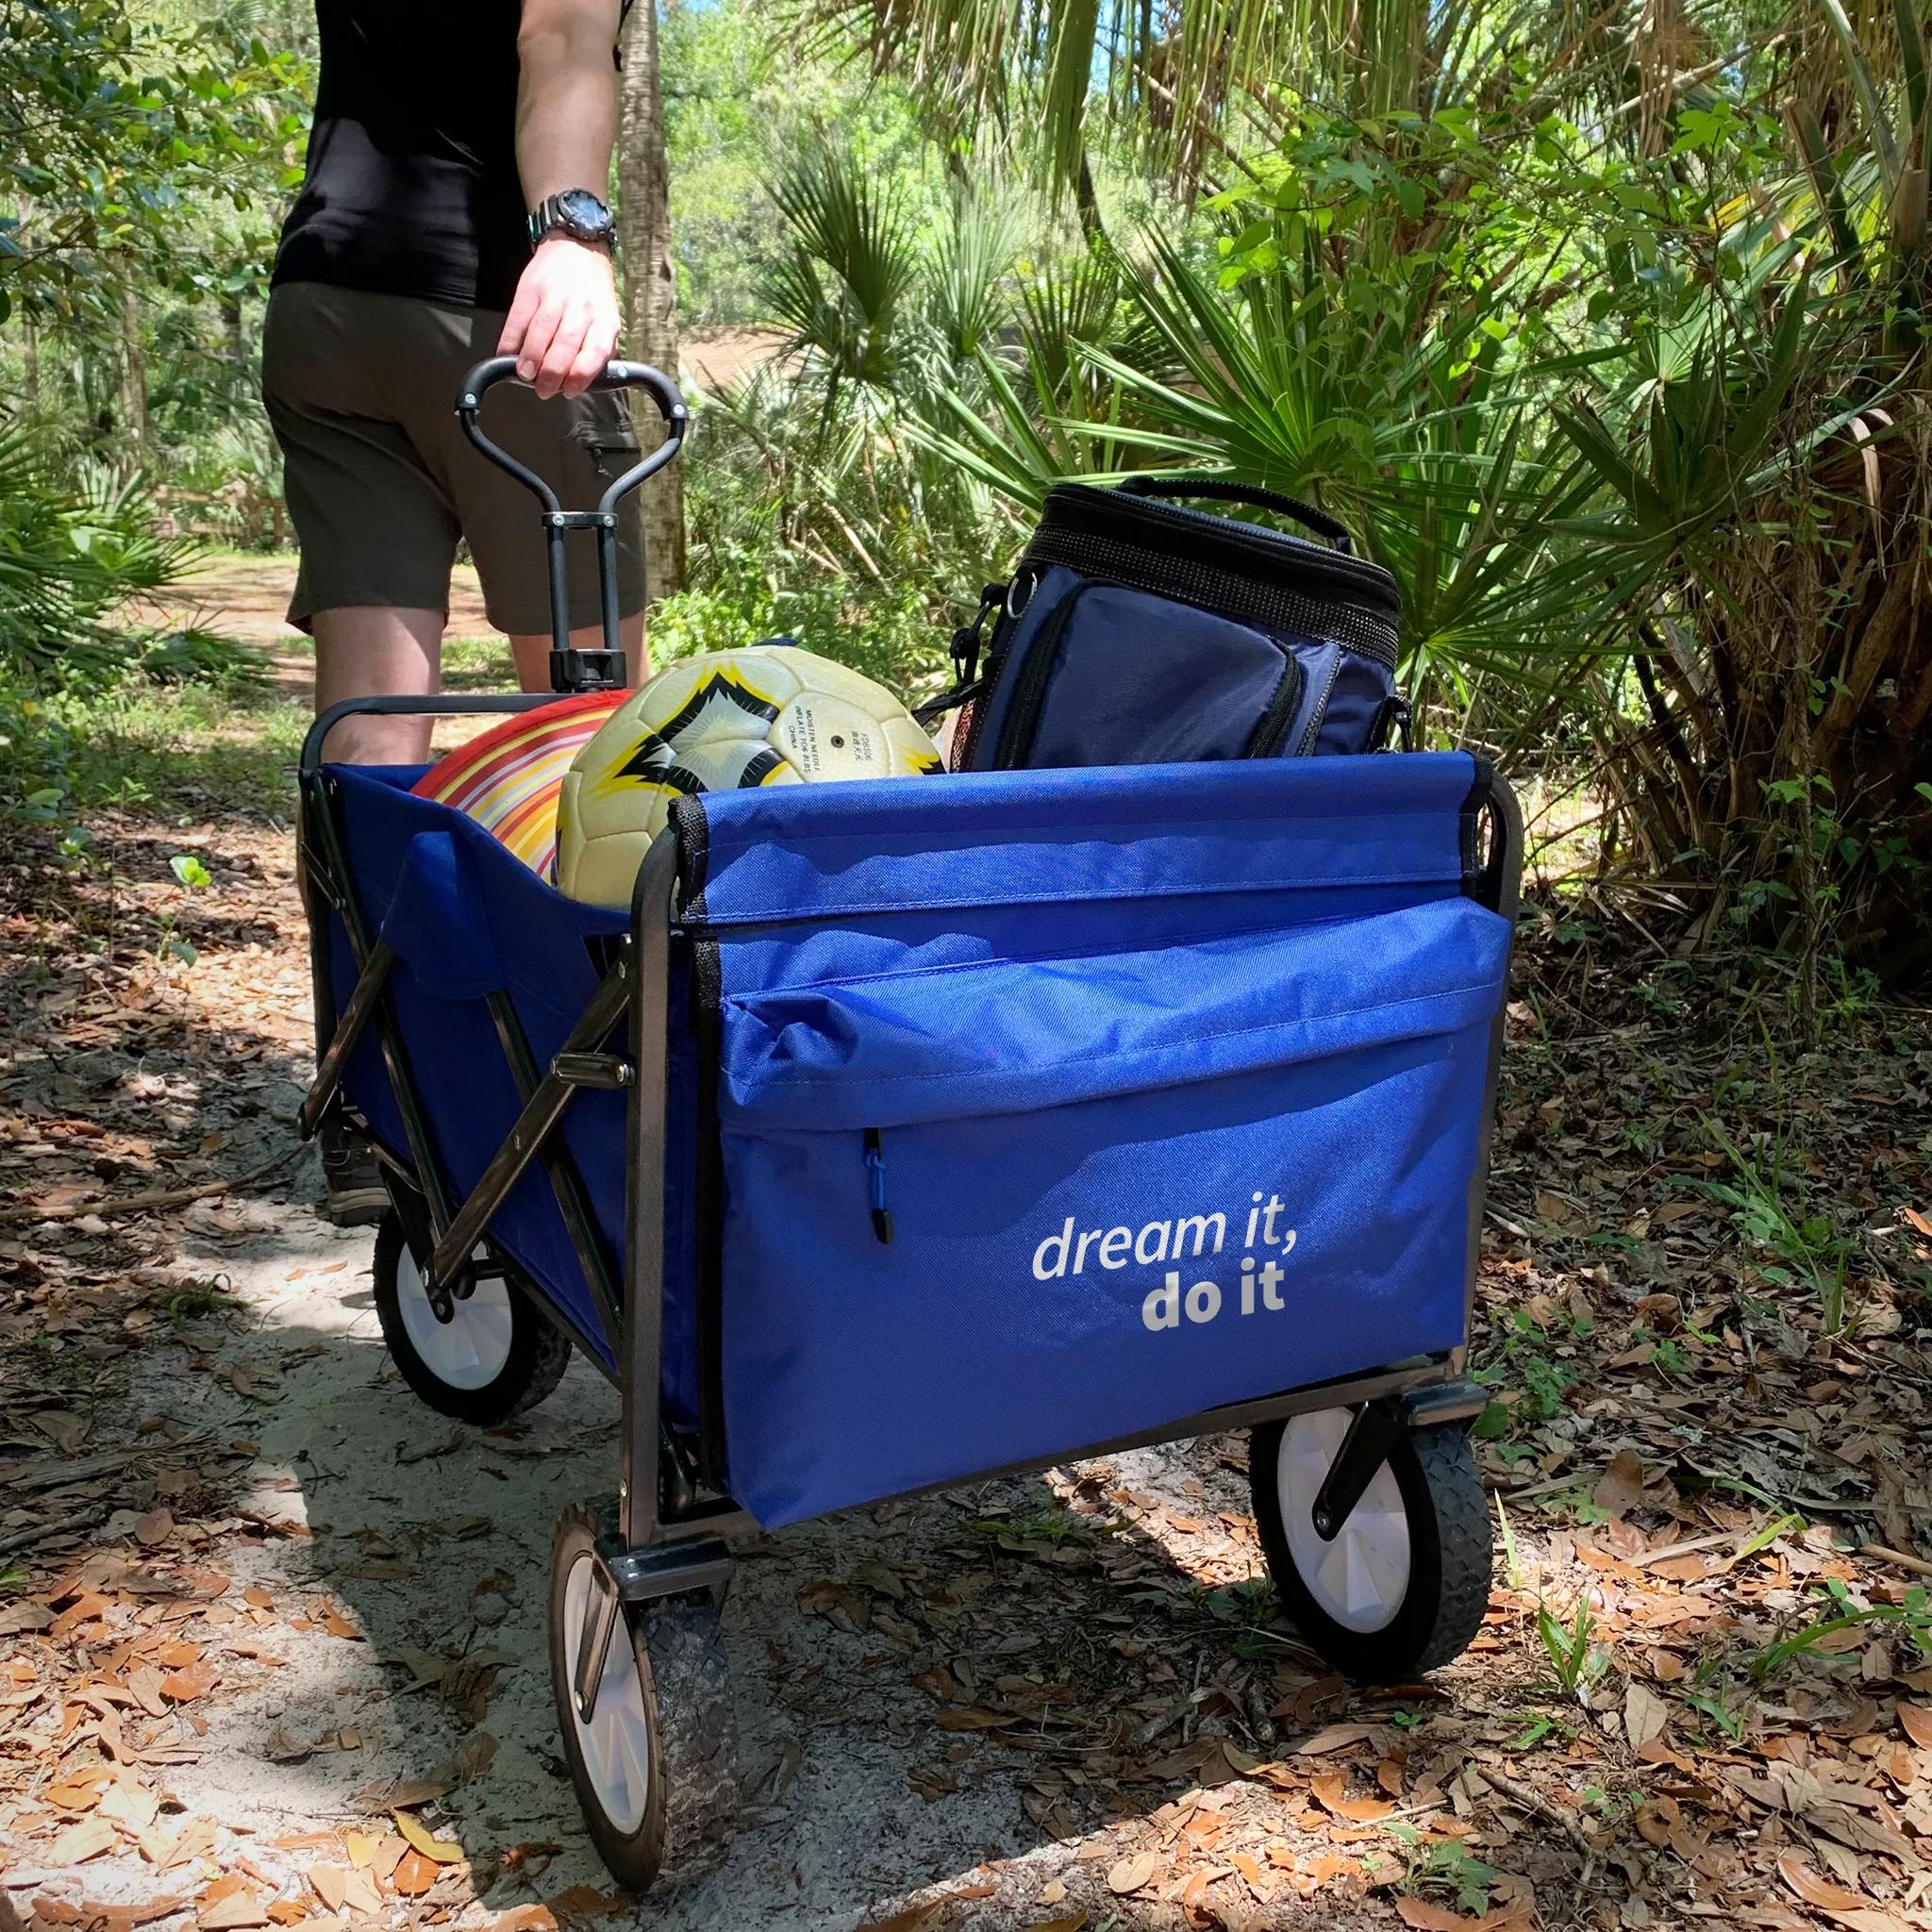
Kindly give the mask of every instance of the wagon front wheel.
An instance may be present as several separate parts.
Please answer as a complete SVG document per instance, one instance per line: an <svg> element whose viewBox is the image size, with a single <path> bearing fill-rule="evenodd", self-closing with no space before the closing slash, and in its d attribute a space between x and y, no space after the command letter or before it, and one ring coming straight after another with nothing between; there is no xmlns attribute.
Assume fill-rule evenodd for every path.
<svg viewBox="0 0 1932 1932"><path fill-rule="evenodd" d="M1274 1582L1291 1620L1309 1644L1341 1674L1365 1683L1404 1682L1456 1657L1476 1635L1487 1607L1491 1578L1491 1549L1487 1506L1467 1431L1455 1422L1420 1427L1401 1435L1356 1507L1331 1540L1321 1537L1311 1516L1315 1498L1348 1429L1351 1411L1339 1407L1296 1415L1255 1430L1250 1443L1250 1472L1257 1525Z"/></svg>
<svg viewBox="0 0 1932 1932"><path fill-rule="evenodd" d="M374 1298L385 1343L406 1383L431 1407L457 1420L487 1427L498 1425L540 1403L555 1389L569 1364L571 1342L533 1304L527 1292L506 1272L479 1276L467 1296L449 1300L446 1319L436 1309L421 1261L406 1235L403 1220L392 1208L378 1225L374 1260Z"/></svg>
<svg viewBox="0 0 1932 1932"><path fill-rule="evenodd" d="M590 1835L611 1875L627 1890L641 1891L665 1869L691 1865L723 1846L735 1807L735 1729L717 1606L708 1594L660 1600L641 1607L616 1602L596 1545L606 1520L587 1508L573 1507L558 1521L552 1550L549 1628L552 1682L567 1762Z"/></svg>

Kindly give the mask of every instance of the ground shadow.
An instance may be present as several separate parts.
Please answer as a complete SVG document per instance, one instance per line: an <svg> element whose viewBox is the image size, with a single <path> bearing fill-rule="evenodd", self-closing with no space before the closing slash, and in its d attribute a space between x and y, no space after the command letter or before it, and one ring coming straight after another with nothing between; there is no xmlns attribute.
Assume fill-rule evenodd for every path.
<svg viewBox="0 0 1932 1932"><path fill-rule="evenodd" d="M1124 1924L1177 1923L1165 1904L1115 1899L1079 1848L1204 1787L1213 1814L1267 1809L1267 1836L1318 1857L1324 1837L1297 1826L1272 1787L1239 1774L1291 1738L1342 1716L1370 1721L1427 1710L1415 1700L1357 1701L1267 1621L1260 1596L1233 1591L1240 1549L1197 1565L1179 1550L1244 1507L1239 1443L1230 1439L854 1512L749 1541L725 1610L741 1714L746 1827L712 1869L652 1895L650 1924L671 1927L777 1923L848 1927L874 1907L935 1885L991 1884L964 1923L999 1924L1059 1872L1068 1897L1108 1901ZM191 1238L183 1266L234 1285L234 1298L158 1324L132 1373L127 1403L157 1447L121 1507L238 1525L223 1545L228 1590L280 1664L242 1663L206 1716L220 1747L170 1775L191 1812L302 1829L359 1817L375 1829L393 1799L445 1786L428 1816L470 1856L477 1892L495 1910L604 1879L586 1843L558 1746L545 1662L544 1597L549 1530L566 1505L608 1492L615 1479L615 1400L581 1364L527 1422L485 1433L438 1418L404 1388L382 1349L369 1292L367 1236L323 1231L305 1212L272 1206L273 1226ZM69 1573L103 1557L166 1575L175 1551L144 1549L125 1521L71 1552ZM1287 1890L1259 1924L1311 1924L1313 1908Z"/></svg>

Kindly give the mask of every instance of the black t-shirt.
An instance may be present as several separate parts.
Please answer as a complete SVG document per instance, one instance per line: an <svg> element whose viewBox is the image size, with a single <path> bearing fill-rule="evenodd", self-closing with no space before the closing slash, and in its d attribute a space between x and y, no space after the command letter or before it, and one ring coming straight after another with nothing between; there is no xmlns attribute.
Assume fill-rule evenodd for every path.
<svg viewBox="0 0 1932 1932"><path fill-rule="evenodd" d="M514 154L520 0L316 0L322 61L304 184L285 222L274 275L275 283L308 281L408 295L465 308L507 309L530 253L525 199Z"/></svg>

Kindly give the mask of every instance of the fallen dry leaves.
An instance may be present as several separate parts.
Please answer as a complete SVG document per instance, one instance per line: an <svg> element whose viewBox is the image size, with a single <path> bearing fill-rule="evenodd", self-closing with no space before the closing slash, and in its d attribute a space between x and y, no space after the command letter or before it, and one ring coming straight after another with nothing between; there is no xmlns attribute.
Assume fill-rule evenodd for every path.
<svg viewBox="0 0 1932 1932"><path fill-rule="evenodd" d="M935 1807L999 1781L1058 1862L1045 1885L1024 1865L997 1868L1003 1923L1057 1932L1132 1915L1197 1931L1281 1921L1509 1932L1537 1919L1614 1932L1668 1924L1924 1932L1932 1884L1932 1666L1912 1605L1932 1559L1932 1354L1923 1285L1932 1265L1932 1026L1909 1011L1851 1001L1824 1046L1734 1030L1731 1015L1768 1008L1716 966L1653 961L1611 922L1580 941L1574 907L1529 911L1496 1148L1474 1357L1492 1393L1481 1454L1511 1538L1488 1622L1468 1656L1425 1685L1352 1691L1269 1618L1238 1439L1175 1453L1159 1477L1098 1462L978 1492L962 1525L937 1504L802 1585L796 1606L841 1664L820 1680L775 1673L802 1740L773 1779L776 1802L796 1807L818 1724L901 1724L850 1687L889 1678L925 1713L913 1784ZM287 1633L366 1645L349 1590L238 1587L248 1542L304 1533L257 1496L241 1514L235 1474L255 1462L246 1419L287 1400L291 1368L258 1339L226 1350L224 1289L173 1265L177 1227L217 1243L247 1235L290 1143L270 1100L302 1064L304 977L283 831L224 813L189 833L218 884L182 912L144 820L108 815L97 828L107 871L75 874L27 830L0 849L0 952L47 965L0 981L0 1569L25 1576L0 1589L0 1862L68 1874L72 1895L34 1894L43 1924L112 1932L190 1911L201 1932L428 1922L468 1896L465 1846L419 1815L475 1771L372 1762L354 1814L268 1871L233 1833L166 1802L170 1766L219 1747L233 1702L272 1674ZM1707 1130L1715 1121L1738 1148L1777 1152L1787 1210L1828 1222L1844 1258L1848 1324L1828 1335L1815 1291L1721 1192L1741 1177ZM111 1381L130 1351L165 1349L224 1424L204 1437L117 1408ZM479 1721L505 1655L470 1645L460 1656L399 1651L396 1690ZM553 1932L613 1910L594 1887L495 1913L490 1932ZM963 1887L874 1923L894 1932L957 1932L994 1887ZM291 1715L262 1748L286 1762L364 1746L349 1726L311 1731ZM1558 1684L1537 1611L1574 1626L1585 1623L1576 1682ZM192 974L156 963L163 908L202 952ZM420 1553L377 1543L355 1558L356 1575L407 1579ZM156 1888L144 1904L91 1904L108 1867ZM421 1481L451 1440L430 1430L409 1447Z"/></svg>

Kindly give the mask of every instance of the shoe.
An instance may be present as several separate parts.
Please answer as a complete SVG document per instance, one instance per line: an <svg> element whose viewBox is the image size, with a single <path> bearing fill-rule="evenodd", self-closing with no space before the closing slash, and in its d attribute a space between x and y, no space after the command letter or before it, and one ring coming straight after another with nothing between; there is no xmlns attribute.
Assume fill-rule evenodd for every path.
<svg viewBox="0 0 1932 1932"><path fill-rule="evenodd" d="M323 1129L321 1143L325 1188L323 1217L338 1228L366 1225L378 1222L391 1205L377 1161L367 1146L336 1124Z"/></svg>

